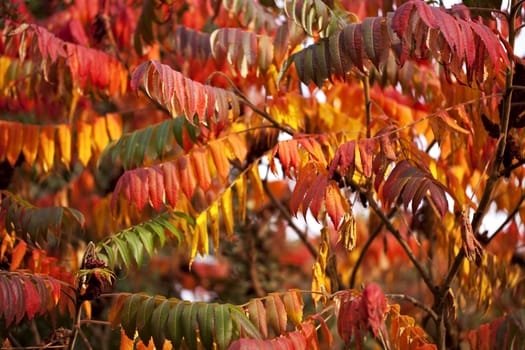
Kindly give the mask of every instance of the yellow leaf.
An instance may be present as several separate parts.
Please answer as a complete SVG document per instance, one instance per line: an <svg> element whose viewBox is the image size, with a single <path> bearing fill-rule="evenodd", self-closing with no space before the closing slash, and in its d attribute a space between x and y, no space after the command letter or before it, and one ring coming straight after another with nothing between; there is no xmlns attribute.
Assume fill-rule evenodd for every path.
<svg viewBox="0 0 525 350"><path fill-rule="evenodd" d="M209 251L208 231L207 228L207 215L205 211L197 217L196 222L196 233L199 237L198 242L198 250L201 255L208 255Z"/></svg>
<svg viewBox="0 0 525 350"><path fill-rule="evenodd" d="M208 210L209 219L210 223L210 233L213 241L213 245L216 250L219 246L219 233L220 229L219 214L219 208L218 201L214 201L211 205Z"/></svg>
<svg viewBox="0 0 525 350"><path fill-rule="evenodd" d="M232 192L229 186L224 192L221 197L221 201L222 217L226 232L229 238L233 237L234 222L233 213L233 207Z"/></svg>
<svg viewBox="0 0 525 350"><path fill-rule="evenodd" d="M82 308L84 312L84 315L86 319L90 320L92 315L92 305L90 301L88 300L87 300L82 303Z"/></svg>
<svg viewBox="0 0 525 350"><path fill-rule="evenodd" d="M5 56L1 56L0 59L0 89L4 89L7 82L6 81L5 77L11 63L11 59Z"/></svg>
<svg viewBox="0 0 525 350"><path fill-rule="evenodd" d="M46 172L52 167L54 162L55 146L55 134L56 130L54 126L50 125L45 125L47 126L42 126L40 134L40 142L39 159L41 163L43 168Z"/></svg>
<svg viewBox="0 0 525 350"><path fill-rule="evenodd" d="M262 182L260 176L259 172L258 163L254 163L251 167L248 174L249 176L253 191L253 200L258 204L265 200L265 194Z"/></svg>
<svg viewBox="0 0 525 350"><path fill-rule="evenodd" d="M237 192L238 204L238 213L237 213L240 221L244 223L246 211L246 199L247 189L246 180L243 173L236 179L235 183L235 187Z"/></svg>
<svg viewBox="0 0 525 350"><path fill-rule="evenodd" d="M24 141L22 149L25 159L27 163L32 164L35 160L37 155L39 142L39 125L26 125L24 128Z"/></svg>
<svg viewBox="0 0 525 350"><path fill-rule="evenodd" d="M111 140L119 139L122 135L122 122L121 118L119 114L112 113L108 113L105 118L106 122L107 131Z"/></svg>
<svg viewBox="0 0 525 350"><path fill-rule="evenodd" d="M355 247L356 241L356 221L353 215L352 211L344 213L343 221L339 229L339 241L342 242L343 246L347 251L351 251Z"/></svg>
<svg viewBox="0 0 525 350"><path fill-rule="evenodd" d="M78 121L76 126L77 134L77 145L78 157L81 163L86 167L92 155L91 145L92 143L92 130L93 128L91 124L82 121Z"/></svg>
<svg viewBox="0 0 525 350"><path fill-rule="evenodd" d="M97 152L101 152L106 146L109 142L109 137L107 131L106 122L106 118L102 118L98 117L95 120L93 127L93 135L94 143Z"/></svg>
<svg viewBox="0 0 525 350"><path fill-rule="evenodd" d="M24 129L22 124L18 122L9 122L9 128L8 137L9 141L7 145L7 159L11 165L11 167L15 165L22 149L22 146L24 138Z"/></svg>
<svg viewBox="0 0 525 350"><path fill-rule="evenodd" d="M58 142L60 146L60 157L61 161L68 169L71 162L71 124L60 124L57 130Z"/></svg>

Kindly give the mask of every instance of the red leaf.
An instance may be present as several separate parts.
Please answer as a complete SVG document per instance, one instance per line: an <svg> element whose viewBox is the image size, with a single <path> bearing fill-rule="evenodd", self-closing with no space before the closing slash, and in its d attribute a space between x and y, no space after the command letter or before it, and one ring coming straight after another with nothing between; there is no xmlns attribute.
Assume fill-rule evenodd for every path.
<svg viewBox="0 0 525 350"><path fill-rule="evenodd" d="M318 174L312 184L305 196L302 204L303 214L305 217L308 206L312 212L313 216L317 219L320 210L323 203L326 187L328 184L328 182L326 174Z"/></svg>
<svg viewBox="0 0 525 350"><path fill-rule="evenodd" d="M384 318L387 308L385 297L380 287L374 283L370 283L365 288L362 295L361 308L361 318L366 321L366 325L371 328L375 336L378 336L380 330L384 331Z"/></svg>
<svg viewBox="0 0 525 350"><path fill-rule="evenodd" d="M163 204L164 194L164 180L163 176L162 171L157 165L147 170L148 178L148 184L150 201L152 206L155 210L160 210Z"/></svg>
<svg viewBox="0 0 525 350"><path fill-rule="evenodd" d="M188 199L191 199L193 195L196 186L196 182L194 172L191 163L186 156L182 156L177 159L177 168L181 186L182 189Z"/></svg>
<svg viewBox="0 0 525 350"><path fill-rule="evenodd" d="M339 306L337 312L337 324L338 332L344 343L348 345L354 335L355 337L356 344L359 350L361 347L362 335L362 330L360 310L362 296L356 296L349 291L343 291L339 296Z"/></svg>
<svg viewBox="0 0 525 350"><path fill-rule="evenodd" d="M24 285L25 297L26 305L25 305L27 317L30 321L40 309L40 297L35 286L30 278L24 278Z"/></svg>
<svg viewBox="0 0 525 350"><path fill-rule="evenodd" d="M345 27L341 36L342 43L342 47L343 55L346 54L350 59L355 66L361 71L363 71L363 58L362 37L362 33L361 24L352 23Z"/></svg>
<svg viewBox="0 0 525 350"><path fill-rule="evenodd" d="M372 176L372 168L373 154L375 147L375 139L360 139L358 142L359 151L360 153L361 163L364 175L368 178Z"/></svg>
<svg viewBox="0 0 525 350"><path fill-rule="evenodd" d="M143 209L148 200L149 191L148 190L148 175L147 170L143 168L140 168L135 170L129 171L129 192L130 196L129 200L135 203L137 208L139 212Z"/></svg>
<svg viewBox="0 0 525 350"><path fill-rule="evenodd" d="M329 177L332 178L333 174L339 165L340 172L343 176L346 172L349 177L353 176L355 164L355 139L340 146L336 152L331 164L329 173Z"/></svg>
<svg viewBox="0 0 525 350"><path fill-rule="evenodd" d="M179 184L175 162L167 162L162 164L163 177L164 181L164 188L166 196L167 202L173 207L176 205L178 197L179 191Z"/></svg>

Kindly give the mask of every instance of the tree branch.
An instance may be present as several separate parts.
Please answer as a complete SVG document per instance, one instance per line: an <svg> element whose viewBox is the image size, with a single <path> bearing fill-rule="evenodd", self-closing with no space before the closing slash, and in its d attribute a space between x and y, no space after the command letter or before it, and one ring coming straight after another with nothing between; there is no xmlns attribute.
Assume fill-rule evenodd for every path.
<svg viewBox="0 0 525 350"><path fill-rule="evenodd" d="M491 236L487 237L485 241L481 243L483 243L487 245L500 233L504 230L503 229L512 219L519 211L522 205L525 200L525 194L522 194L516 206L515 207L505 220L494 232Z"/></svg>
<svg viewBox="0 0 525 350"><path fill-rule="evenodd" d="M359 191L365 195L371 207L376 214L381 220L387 229L391 232L403 249L420 274L425 283L430 290L434 293L436 292L437 288L434 284L428 273L420 262L416 257L404 238L403 238L401 234L395 227L390 220L390 219L381 209L369 191L363 192L361 188L355 182L351 181L352 186L359 189Z"/></svg>
<svg viewBox="0 0 525 350"><path fill-rule="evenodd" d="M267 182L262 180L263 187L266 193L271 201L273 205L275 205L288 222L289 226L295 231L299 238L306 247L314 259L318 258L317 257L317 251L315 248L307 238L307 235L293 222L292 217L288 210L284 207L282 203L278 201L268 187Z"/></svg>
<svg viewBox="0 0 525 350"><path fill-rule="evenodd" d="M355 283L355 279L359 268L365 256L368 249L372 243L379 234L384 226L382 221L379 225L369 237L365 243L355 264L351 274L349 287L354 289ZM396 210L394 207L386 216L390 219L395 215Z"/></svg>
<svg viewBox="0 0 525 350"><path fill-rule="evenodd" d="M388 298L400 300L407 301L411 303L415 306L419 308L428 313L428 314L433 320L437 322L438 320L438 316L433 310L423 303L417 299L411 296L403 294L386 294L385 296Z"/></svg>

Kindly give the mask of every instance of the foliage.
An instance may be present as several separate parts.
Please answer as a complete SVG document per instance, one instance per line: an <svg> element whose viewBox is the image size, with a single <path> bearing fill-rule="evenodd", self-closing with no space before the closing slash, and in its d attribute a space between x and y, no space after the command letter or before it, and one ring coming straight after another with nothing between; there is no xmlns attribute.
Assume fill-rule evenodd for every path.
<svg viewBox="0 0 525 350"><path fill-rule="evenodd" d="M524 111L525 62L513 52L525 19L521 1L513 1L504 9L501 1L466 1L448 8L426 1L211 0L13 1L0 5L0 337L2 348L105 348L276 349L378 348L397 349L522 348L525 340L524 307Z"/></svg>

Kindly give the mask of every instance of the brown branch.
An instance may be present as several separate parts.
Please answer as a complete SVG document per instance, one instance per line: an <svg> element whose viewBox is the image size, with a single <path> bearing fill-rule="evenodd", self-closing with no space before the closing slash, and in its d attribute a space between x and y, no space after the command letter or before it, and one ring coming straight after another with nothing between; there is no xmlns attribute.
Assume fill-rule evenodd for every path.
<svg viewBox="0 0 525 350"><path fill-rule="evenodd" d="M385 296L388 298L400 300L405 301L407 301L411 303L415 306L421 309L427 313L434 321L438 321L438 316L433 310L423 303L417 299L411 296L403 294L386 294Z"/></svg>
<svg viewBox="0 0 525 350"><path fill-rule="evenodd" d="M381 220L385 226L392 234L394 236L405 252L420 274L425 283L430 290L434 293L437 289L429 275L415 255L412 250L408 245L406 241L392 223L389 218L381 209L369 191L363 191L358 184L351 180L350 179L350 183L353 187L358 189L361 193L365 195L368 201L371 208Z"/></svg>
<svg viewBox="0 0 525 350"><path fill-rule="evenodd" d="M296 133L293 129L289 128L278 122L270 115L266 112L260 109L253 104L239 89L227 75L220 71L216 71L211 74L208 78L206 82L209 82L213 76L218 75L224 78L228 83L233 90L234 93L239 97L241 101L262 117L267 120L276 128L292 136Z"/></svg>
<svg viewBox="0 0 525 350"><path fill-rule="evenodd" d="M269 188L266 181L262 181L263 187L266 193L271 201L273 205L275 205L287 221L289 225L296 233L299 238L306 247L314 259L318 258L317 257L317 251L308 239L306 233L301 230L293 221L293 219L289 211L285 208L283 204L277 200Z"/></svg>
<svg viewBox="0 0 525 350"><path fill-rule="evenodd" d="M374 232L369 236L362 249L360 252L358 259L355 264L351 274L349 287L354 289L355 283L355 279L359 268L365 256L367 251L372 243L379 234L384 226L384 222L381 222ZM387 216L389 219L393 217L397 209L392 209Z"/></svg>
<svg viewBox="0 0 525 350"><path fill-rule="evenodd" d="M494 232L491 236L486 238L486 239L483 243L487 245L500 233L502 232L504 227L508 224L519 211L522 205L525 201L525 194L522 194L517 204L513 210L509 214L505 220Z"/></svg>

